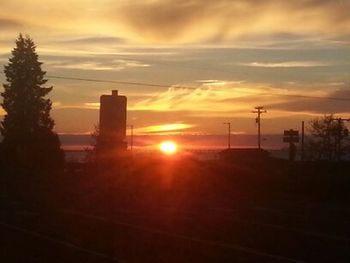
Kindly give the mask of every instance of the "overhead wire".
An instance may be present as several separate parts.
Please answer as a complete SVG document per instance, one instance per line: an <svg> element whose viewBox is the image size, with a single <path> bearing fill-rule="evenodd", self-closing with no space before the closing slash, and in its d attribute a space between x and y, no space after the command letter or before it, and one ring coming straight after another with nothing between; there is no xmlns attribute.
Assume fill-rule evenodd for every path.
<svg viewBox="0 0 350 263"><path fill-rule="evenodd" d="M68 80L79 81L83 81L99 83L106 83L122 85L128 85L148 87L168 88L181 89L197 90L198 89L206 89L201 86L196 87L192 86L174 85L155 83L140 82L132 81L110 80L106 79L102 79L82 78L63 76L53 75L47 75L46 78L57 79ZM289 97L309 99L329 100L338 101L350 101L350 98L346 97L336 97L316 96L297 94L288 94L272 92L264 92L244 91L240 90L239 92L242 93L259 96L274 96ZM1 74L5 74L2 71Z"/></svg>

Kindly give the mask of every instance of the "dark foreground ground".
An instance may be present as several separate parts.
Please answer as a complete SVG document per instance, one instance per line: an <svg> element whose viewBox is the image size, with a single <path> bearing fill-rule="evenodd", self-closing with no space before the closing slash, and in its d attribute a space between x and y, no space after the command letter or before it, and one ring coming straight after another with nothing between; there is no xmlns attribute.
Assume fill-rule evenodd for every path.
<svg viewBox="0 0 350 263"><path fill-rule="evenodd" d="M237 164L218 162L200 162L188 159L150 159L139 161L125 161L121 164L105 165L101 168L94 165L69 165L63 174L50 175L26 174L22 171L7 171L1 176L0 251L0 262L194 262L350 262L350 173L349 164L312 163L296 164L271 160L263 163Z"/></svg>

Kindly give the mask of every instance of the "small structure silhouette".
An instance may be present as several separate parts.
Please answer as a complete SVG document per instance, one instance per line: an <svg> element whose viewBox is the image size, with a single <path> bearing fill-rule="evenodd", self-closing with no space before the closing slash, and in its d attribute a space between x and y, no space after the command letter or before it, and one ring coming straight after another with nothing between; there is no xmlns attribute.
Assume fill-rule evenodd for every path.
<svg viewBox="0 0 350 263"><path fill-rule="evenodd" d="M291 161L295 161L296 152L296 148L295 143L299 143L299 131L291 129L289 130L284 130L284 133L283 142L288 143L289 143L289 160Z"/></svg>

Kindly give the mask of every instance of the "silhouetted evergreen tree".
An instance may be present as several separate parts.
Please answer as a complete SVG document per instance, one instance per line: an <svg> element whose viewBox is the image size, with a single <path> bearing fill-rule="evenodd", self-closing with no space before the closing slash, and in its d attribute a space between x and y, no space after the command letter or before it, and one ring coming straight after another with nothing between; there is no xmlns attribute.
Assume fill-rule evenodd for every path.
<svg viewBox="0 0 350 263"><path fill-rule="evenodd" d="M5 91L1 94L3 98L2 106L6 114L0 126L0 131L3 136L2 149L6 162L20 168L40 170L60 167L63 163L63 153L60 148L60 143L57 134L53 132L54 121L50 116L50 111L52 107L51 99L44 98L53 88L43 86L47 81L44 76L47 73L41 69L42 63L38 61L38 56L34 42L28 35L24 37L20 34L17 40L8 63L5 67L4 71L7 83L3 85Z"/></svg>

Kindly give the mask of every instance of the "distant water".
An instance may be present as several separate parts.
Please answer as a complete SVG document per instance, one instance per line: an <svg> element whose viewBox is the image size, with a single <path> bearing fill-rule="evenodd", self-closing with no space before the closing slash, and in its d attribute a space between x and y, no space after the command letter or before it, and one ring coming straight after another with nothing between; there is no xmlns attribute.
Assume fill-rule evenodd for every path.
<svg viewBox="0 0 350 263"><path fill-rule="evenodd" d="M154 148L161 142L165 140L172 140L178 143L181 148L195 150L225 149L227 146L227 135L134 135L134 147L139 150L145 150ZM61 134L59 135L62 146L64 149L75 150L80 150L91 147L93 140L90 135ZM231 143L232 147L249 148L253 148L257 146L257 135L231 135ZM288 145L282 142L282 135L264 135L262 138L262 147L268 149L280 149L285 147ZM127 140L130 146L130 136Z"/></svg>
<svg viewBox="0 0 350 263"><path fill-rule="evenodd" d="M211 159L217 157L217 152L226 148L227 148L227 136L223 135L136 135L134 138L134 149L135 153L139 153L156 150L159 143L165 140L172 140L178 143L180 149L191 152L201 159ZM59 135L62 147L66 152L66 160L83 161L85 158L86 154L85 150L92 148L93 140L90 135L61 134ZM284 149L289 145L282 142L282 135L264 135L262 138L262 147L265 149L270 150L273 156L284 158L287 158L289 152ZM232 135L231 142L232 147L241 148L252 148L257 147L257 135ZM126 138L130 147L130 137Z"/></svg>

